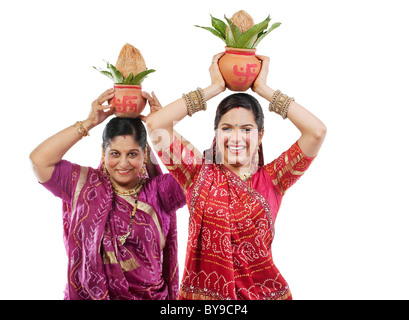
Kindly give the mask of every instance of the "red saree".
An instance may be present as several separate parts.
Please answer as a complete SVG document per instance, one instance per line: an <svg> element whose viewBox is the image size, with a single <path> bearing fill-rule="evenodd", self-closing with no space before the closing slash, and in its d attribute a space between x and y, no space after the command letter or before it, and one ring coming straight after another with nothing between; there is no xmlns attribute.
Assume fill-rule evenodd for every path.
<svg viewBox="0 0 409 320"><path fill-rule="evenodd" d="M245 182L227 168L197 155L186 140L175 138L169 149L159 155L164 164L185 190L190 214L188 242L184 273L178 299L244 299L249 300L272 299L291 299L292 295L288 285L274 263L271 251L271 246L274 236L274 222L284 193L303 173L314 159L304 156L297 143L275 160L265 166L261 165L251 179Z"/></svg>

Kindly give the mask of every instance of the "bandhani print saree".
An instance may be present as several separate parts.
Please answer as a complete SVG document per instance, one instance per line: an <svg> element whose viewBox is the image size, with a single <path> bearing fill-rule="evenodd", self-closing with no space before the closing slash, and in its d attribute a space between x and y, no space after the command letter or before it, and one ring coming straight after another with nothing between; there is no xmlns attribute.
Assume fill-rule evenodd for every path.
<svg viewBox="0 0 409 320"><path fill-rule="evenodd" d="M177 253L176 210L186 204L183 191L173 177L166 173L147 180L140 193L132 231L124 244L118 238L129 231L130 216L135 202L132 196L121 197L113 192L110 181L101 170L79 166L63 160L56 167L50 180L43 185L63 201L64 240L68 258L68 281L65 293L65 299L177 299L179 283Z"/></svg>
<svg viewBox="0 0 409 320"><path fill-rule="evenodd" d="M168 150L159 154L160 158L185 190L190 214L188 242L184 272L178 299L244 299L249 300L272 299L293 299L288 285L273 261L271 247L274 236L274 222L284 194L288 188L296 182L309 166L313 159L306 157L296 143L278 158L267 165L260 164L258 171L247 181L243 181L226 167L200 157L188 141L176 137Z"/></svg>

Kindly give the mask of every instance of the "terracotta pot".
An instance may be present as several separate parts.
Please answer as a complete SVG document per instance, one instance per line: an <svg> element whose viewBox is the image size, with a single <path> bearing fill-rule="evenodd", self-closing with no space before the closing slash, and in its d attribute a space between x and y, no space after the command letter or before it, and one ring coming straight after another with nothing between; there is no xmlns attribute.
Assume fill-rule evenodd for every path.
<svg viewBox="0 0 409 320"><path fill-rule="evenodd" d="M115 91L115 95L111 102L111 103L115 108L114 114L119 117L126 118L135 118L141 114L146 105L146 99L142 95L142 89L141 85L129 85L115 84L114 87Z"/></svg>
<svg viewBox="0 0 409 320"><path fill-rule="evenodd" d="M232 91L245 91L250 88L260 72L261 66L261 62L256 58L255 53L256 49L242 49L226 47L225 53L219 60L219 67L228 89Z"/></svg>

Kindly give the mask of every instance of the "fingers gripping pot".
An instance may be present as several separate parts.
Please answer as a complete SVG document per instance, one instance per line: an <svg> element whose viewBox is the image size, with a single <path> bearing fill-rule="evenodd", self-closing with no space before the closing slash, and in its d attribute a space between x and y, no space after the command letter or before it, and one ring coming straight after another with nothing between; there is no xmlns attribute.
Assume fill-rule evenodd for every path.
<svg viewBox="0 0 409 320"><path fill-rule="evenodd" d="M116 65L114 66L108 62L107 65L108 71L96 69L114 81L115 96L109 103L113 105L114 109L114 114L119 117L137 118L144 109L147 101L142 95L142 88L141 83L147 76L149 74L156 70L150 69L146 69L145 61L139 50L129 44L125 44L120 52Z"/></svg>

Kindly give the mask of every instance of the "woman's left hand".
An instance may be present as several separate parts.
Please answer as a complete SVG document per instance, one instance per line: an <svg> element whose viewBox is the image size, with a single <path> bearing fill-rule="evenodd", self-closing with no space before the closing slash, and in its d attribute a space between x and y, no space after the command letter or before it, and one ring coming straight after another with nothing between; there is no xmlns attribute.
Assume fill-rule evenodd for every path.
<svg viewBox="0 0 409 320"><path fill-rule="evenodd" d="M153 114L159 110L163 108L162 107L159 101L154 92L152 92L152 96L148 93L143 91L142 94L143 97L148 101L150 108L150 112L147 116L139 115L139 117L142 121L146 122L147 119Z"/></svg>
<svg viewBox="0 0 409 320"><path fill-rule="evenodd" d="M258 76L255 80L253 84L252 89L255 93L261 94L261 90L266 86L267 86L266 81L267 83L268 70L269 68L270 58L266 56L256 55L256 56L262 63L261 69Z"/></svg>

